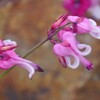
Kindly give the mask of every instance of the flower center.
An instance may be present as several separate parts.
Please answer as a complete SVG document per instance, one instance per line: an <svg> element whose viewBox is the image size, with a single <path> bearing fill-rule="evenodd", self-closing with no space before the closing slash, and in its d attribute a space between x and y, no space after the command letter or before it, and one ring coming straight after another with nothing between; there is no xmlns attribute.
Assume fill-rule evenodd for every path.
<svg viewBox="0 0 100 100"><path fill-rule="evenodd" d="M80 3L80 0L74 0L75 3Z"/></svg>
<svg viewBox="0 0 100 100"><path fill-rule="evenodd" d="M74 0L74 4L76 8L80 8L79 7L81 3L80 0Z"/></svg>

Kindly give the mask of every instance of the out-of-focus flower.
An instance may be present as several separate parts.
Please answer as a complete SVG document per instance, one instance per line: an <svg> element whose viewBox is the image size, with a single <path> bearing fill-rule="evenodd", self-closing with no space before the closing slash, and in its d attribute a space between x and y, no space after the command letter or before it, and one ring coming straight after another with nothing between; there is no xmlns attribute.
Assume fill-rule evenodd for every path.
<svg viewBox="0 0 100 100"><path fill-rule="evenodd" d="M85 16L85 14L88 9L91 5L91 0L63 0L63 5L65 9L69 11L71 15L81 16Z"/></svg>
<svg viewBox="0 0 100 100"><path fill-rule="evenodd" d="M69 10L69 14L71 15L78 16L85 16L85 15L88 11L95 19L100 20L100 2L99 4L100 0L63 0L63 6L68 12Z"/></svg>
<svg viewBox="0 0 100 100"><path fill-rule="evenodd" d="M94 20L86 18L86 17L71 16L67 16L67 14L65 18L65 14L64 16L61 16L51 27L51 31L50 29L49 34L53 33L56 28L63 26L68 23L72 23L63 28L63 30L68 31L74 32L72 33L74 34L89 34L98 39L100 39L100 26L97 26L96 22ZM52 30L53 28L53 32Z"/></svg>
<svg viewBox="0 0 100 100"><path fill-rule="evenodd" d="M61 64L65 67L67 66L72 68L74 69L78 67L79 66L79 62L81 62L88 70L92 69L92 65L93 65L90 61L85 58L84 56L88 55L91 51L91 47L90 46L85 44L81 44L77 42L73 33L71 32L61 31L58 33L58 37L61 41L61 43L59 43L55 44L53 48L54 52L58 57ZM85 49L84 51L80 51L81 49Z"/></svg>
<svg viewBox="0 0 100 100"><path fill-rule="evenodd" d="M35 72L36 71L42 72L43 70L39 65L32 62L23 58L19 57L15 52L16 44L17 46L16 42L9 40L3 40L5 41L0 41L0 49L6 48L6 49L2 51L1 49L2 52L0 52L0 68L6 70L15 66L16 65L20 66L26 69L29 73L29 78L31 79L33 75ZM14 47L9 49L10 48L7 47Z"/></svg>
<svg viewBox="0 0 100 100"><path fill-rule="evenodd" d="M91 0L91 5L88 10L88 11L95 19L100 20L100 0Z"/></svg>

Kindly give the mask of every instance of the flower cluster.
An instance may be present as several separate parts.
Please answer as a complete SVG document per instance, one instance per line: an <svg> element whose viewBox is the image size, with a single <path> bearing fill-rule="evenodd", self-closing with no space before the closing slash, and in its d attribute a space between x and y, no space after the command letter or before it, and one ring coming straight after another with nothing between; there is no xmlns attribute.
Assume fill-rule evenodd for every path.
<svg viewBox="0 0 100 100"><path fill-rule="evenodd" d="M73 16L69 16L66 15L62 16L52 25L50 31L49 29L48 36L51 37L49 36L60 27L65 26L63 25L69 24L66 26L61 30L60 30L56 36L56 38L52 38L50 39L51 41L54 45L53 50L54 52L57 56L61 64L66 68L67 66L74 69L78 67L80 63L80 62L89 70L91 70L93 68L93 64L87 59L84 57L87 56L91 51L91 47L89 45L80 43L76 38L76 35L81 34L81 35L84 34L89 34L98 39L100 39L100 27L96 25L96 22L94 20L83 17Z"/></svg>
<svg viewBox="0 0 100 100"><path fill-rule="evenodd" d="M6 70L11 68L15 66L16 65L21 66L21 67L26 69L29 73L29 78L31 79L33 75L35 72L36 71L42 72L43 70L39 65L34 63L30 61L20 57L15 53L15 48L16 50L17 45L15 41L7 40L3 40L5 41L0 40L0 68Z"/></svg>

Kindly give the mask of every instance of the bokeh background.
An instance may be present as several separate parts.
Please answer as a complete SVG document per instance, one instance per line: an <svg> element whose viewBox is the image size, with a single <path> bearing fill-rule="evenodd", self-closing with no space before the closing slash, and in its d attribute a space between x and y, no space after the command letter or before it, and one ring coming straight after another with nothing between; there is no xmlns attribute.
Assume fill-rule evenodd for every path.
<svg viewBox="0 0 100 100"><path fill-rule="evenodd" d="M69 68L65 69L59 64L58 60L54 54L52 49L53 45L48 42L46 43L31 54L26 58L29 59L34 62L40 64L45 71L41 73L36 72L31 81L30 78L29 80L27 71L18 66L14 68L11 72L4 77L4 78L0 79L0 100L100 100L100 40L97 40L92 37L88 35L83 35L85 36L79 36L78 38L81 42L86 43L92 46L92 52L87 58L91 60L94 64L94 68L93 71L87 71L81 64L78 69L74 70L73 70ZM19 46L16 51L18 53L22 56L31 48L40 42L47 37L47 31L50 27L53 22L61 15L65 13L64 9L63 9L61 4L61 0L0 0L0 38L3 39L11 39L17 41L17 42ZM0 70L0 75L3 71L4 70ZM96 20L98 24L99 26L100 22ZM87 13L87 16L92 17L88 15Z"/></svg>

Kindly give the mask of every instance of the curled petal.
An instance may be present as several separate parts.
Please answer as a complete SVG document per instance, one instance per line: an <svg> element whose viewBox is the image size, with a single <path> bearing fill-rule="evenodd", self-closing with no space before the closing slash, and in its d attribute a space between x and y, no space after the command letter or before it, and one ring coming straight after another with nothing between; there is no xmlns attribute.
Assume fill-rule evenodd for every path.
<svg viewBox="0 0 100 100"><path fill-rule="evenodd" d="M15 59L22 62L27 63L33 67L36 71L43 72L44 71L39 65L28 60L24 59L20 57L16 57Z"/></svg>
<svg viewBox="0 0 100 100"><path fill-rule="evenodd" d="M85 49L85 50L81 52L80 50L79 52L80 54L84 56L88 55L91 51L91 47L89 45L83 44L77 44L77 47L80 49Z"/></svg>
<svg viewBox="0 0 100 100"><path fill-rule="evenodd" d="M77 43L77 41L75 39L74 35L70 32L67 32L63 33L63 38L64 40L63 41L67 40L68 42L69 43L70 43L69 47L71 44L71 49L75 52L82 55L88 55L91 51L91 47L90 46L85 44L81 44ZM85 49L85 50L81 52L79 49Z"/></svg>
<svg viewBox="0 0 100 100"><path fill-rule="evenodd" d="M80 62L78 57L76 56L72 56L74 57L73 61L74 59L73 63L71 63L71 59L68 55L67 57L65 57L67 64L70 68L75 69L78 67Z"/></svg>
<svg viewBox="0 0 100 100"><path fill-rule="evenodd" d="M35 73L35 69L33 68L34 67L29 64L24 62L19 62L18 60L17 65L18 65L26 69L29 73L29 78L31 79L34 73Z"/></svg>

